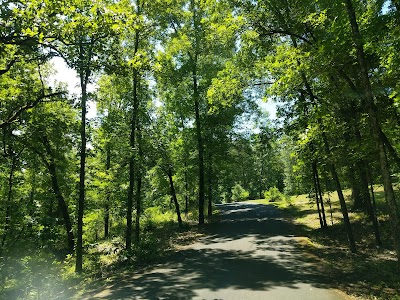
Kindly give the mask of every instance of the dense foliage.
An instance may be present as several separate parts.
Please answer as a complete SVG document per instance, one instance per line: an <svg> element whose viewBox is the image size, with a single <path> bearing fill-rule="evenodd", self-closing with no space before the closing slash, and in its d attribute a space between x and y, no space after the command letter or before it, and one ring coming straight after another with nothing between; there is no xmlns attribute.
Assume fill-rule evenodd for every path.
<svg viewBox="0 0 400 300"><path fill-rule="evenodd" d="M349 202L343 197L342 188L351 187L353 207L366 211L378 245L382 245L373 198L373 183L384 184L395 252L400 260L400 211L393 184L400 167L399 146L399 47L400 9L398 1L369 0L317 1L139 0L129 1L89 0L81 1L69 0L51 1L23 0L0 2L0 131L1 145L0 170L0 292L11 297L35 297L35 293L49 282L29 282L33 261L41 269L70 268L73 259L77 273L90 269L93 246L103 241L113 241L114 253L129 260L140 256L151 244L149 232L167 222L176 222L178 228L196 219L201 226L212 215L214 203L269 197L273 201L292 194L312 193L318 207L321 227L327 227L322 193L334 189L338 195L350 251L357 252L347 211ZM62 83L53 82L53 57L61 58L78 75L80 95L71 95ZM258 103L262 98L278 103L278 118L272 122ZM97 104L97 117L87 119L88 103ZM57 274L48 273L49 280L61 280ZM97 84L94 92L87 89L91 83Z"/></svg>

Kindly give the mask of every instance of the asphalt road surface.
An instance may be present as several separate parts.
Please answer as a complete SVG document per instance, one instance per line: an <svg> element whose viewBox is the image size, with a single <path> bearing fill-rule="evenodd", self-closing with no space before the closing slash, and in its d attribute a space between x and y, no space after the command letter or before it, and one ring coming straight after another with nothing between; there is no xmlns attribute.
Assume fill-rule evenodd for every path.
<svg viewBox="0 0 400 300"><path fill-rule="evenodd" d="M124 278L99 291L92 294L88 299L219 299L229 300L240 299L283 299L296 300L307 299L330 300L347 299L344 295L334 289L334 285L318 268L317 259L298 246L302 238L296 236L297 228L287 220L283 219L278 209L260 204L238 203L218 205L221 212L220 222L207 226L205 235L196 243L186 247L170 257L167 262Z"/></svg>

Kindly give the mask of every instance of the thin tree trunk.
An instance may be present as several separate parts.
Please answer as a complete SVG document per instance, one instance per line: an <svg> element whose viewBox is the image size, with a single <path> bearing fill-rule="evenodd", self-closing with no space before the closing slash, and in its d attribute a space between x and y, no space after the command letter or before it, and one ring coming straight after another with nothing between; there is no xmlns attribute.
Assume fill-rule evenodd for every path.
<svg viewBox="0 0 400 300"><path fill-rule="evenodd" d="M197 70L196 63L194 63L193 70L193 95L195 107L196 130L197 136L198 152L199 184L199 205L198 209L199 221L198 221L200 225L204 224L204 215L205 193L204 168L204 148L201 130L200 112L199 95L197 81Z"/></svg>
<svg viewBox="0 0 400 300"><path fill-rule="evenodd" d="M61 191L58 179L57 172L57 168L56 164L54 160L54 153L49 141L46 135L41 137L41 141L49 157L49 162L43 158L44 160L50 175L52 183L52 188L63 217L67 236L67 243L69 252L73 254L75 242L70 215L68 211L68 207L64 198Z"/></svg>
<svg viewBox="0 0 400 300"><path fill-rule="evenodd" d="M127 202L126 227L125 245L127 251L130 251L132 246L132 223L133 201L134 192L135 174L135 155L136 157L135 148L136 144L135 140L136 130L136 126L139 103L138 92L139 76L138 72L135 68L133 71L133 110L131 120L130 145L131 154L129 161L129 184ZM136 29L135 35L134 54L136 54L139 48L139 33ZM138 11L140 6L138 0L137 2Z"/></svg>
<svg viewBox="0 0 400 300"><path fill-rule="evenodd" d="M204 211L205 197L204 162L204 148L201 125L200 114L200 97L198 89L197 74L197 67L199 46L198 35L198 28L199 26L197 18L197 9L195 4L195 0L191 0L191 7L193 14L193 25L195 29L195 50L193 55L190 54L192 61L192 69L193 91L193 98L195 109L195 117L196 129L198 152L199 186L199 205L198 209L199 221L199 225L204 224Z"/></svg>
<svg viewBox="0 0 400 300"><path fill-rule="evenodd" d="M141 196L142 178L142 174L141 170L142 160L143 154L141 148L141 130L139 126L137 126L138 140L138 145L139 153L137 167L138 172L137 173L137 184L135 196L136 207L135 228L135 240L136 248L138 248L140 244L140 228L141 206Z"/></svg>
<svg viewBox="0 0 400 300"><path fill-rule="evenodd" d="M328 164L333 180L334 180L340 203L346 232L351 252L356 253L356 247L354 238L351 226L348 215L347 207L342 190L340 183L339 177L338 177L335 165L330 161ZM303 82L310 97L311 102L314 107L317 105L315 97L311 87L304 72L301 72L301 75ZM331 152L326 134L322 127L322 120L318 118L318 123L320 124L322 132L322 136L324 144L325 151L329 159L332 157ZM297 42L294 36L291 36L291 39L295 48L297 48ZM299 61L296 62L300 65ZM300 94L303 95L303 93Z"/></svg>
<svg viewBox="0 0 400 300"><path fill-rule="evenodd" d="M80 158L80 166L79 189L79 196L77 218L77 233L76 256L76 263L75 270L78 274L82 272L83 256L83 222L85 198L85 181L86 149L86 114L87 92L87 85L90 75L90 71L86 63L87 60L91 60L91 52L90 48L86 58L84 55L84 48L82 40L79 45L79 52L80 70L79 70L81 90L81 116L80 135L81 139Z"/></svg>
<svg viewBox="0 0 400 300"><path fill-rule="evenodd" d="M37 164L36 159L36 155L34 158L33 169L31 185L31 190L29 196L28 211L29 215L33 220L35 212L35 207L34 202L36 191L36 166ZM33 222L29 222L28 227L29 231L31 232L33 226Z"/></svg>
<svg viewBox="0 0 400 300"><path fill-rule="evenodd" d="M68 210L68 207L62 194L60 189L58 180L56 167L54 161L53 162L51 158L51 161L48 166L48 169L51 177L52 183L52 188L57 200L60 209L63 217L66 231L67 235L67 239L68 249L70 253L73 253L74 249L74 236L72 226L72 224Z"/></svg>
<svg viewBox="0 0 400 300"><path fill-rule="evenodd" d="M10 171L8 181L8 188L6 206L6 211L3 229L3 233L0 252L1 253L4 248L8 233L10 229L11 218L12 204L12 196L14 179L14 175L16 164L16 156L14 152L12 155Z"/></svg>
<svg viewBox="0 0 400 300"><path fill-rule="evenodd" d="M365 97L368 114L374 140L379 153L379 159L385 194L385 198L389 208L389 217L392 229L394 244L399 266L400 269L400 216L390 176L390 170L388 161L385 150L385 146L380 137L380 126L374 104L374 98L369 78L367 62L365 58L364 47L361 34L360 33L352 0L345 0L344 3L346 6L352 32L353 41L355 45L355 50L356 50Z"/></svg>
<svg viewBox="0 0 400 300"><path fill-rule="evenodd" d="M356 253L356 247L354 238L351 226L348 215L347 207L342 190L339 178L334 163L330 162L328 164L329 168L336 187L336 190L338 194L340 205L346 232L351 252ZM307 93L309 94L312 105L315 107L317 103L313 92L305 74L301 71L301 76L304 84L306 87ZM322 120L318 118L318 122L321 127L323 140L325 151L329 159L332 157L331 152L326 134L322 127ZM291 37L292 41L295 47L298 47L295 39L292 35ZM297 63L300 64L300 62ZM300 94L303 95L303 93Z"/></svg>
<svg viewBox="0 0 400 300"><path fill-rule="evenodd" d="M213 191L212 186L212 178L213 174L212 165L212 158L211 151L208 156L209 161L208 174L208 214L207 214L209 219L210 218L212 217L212 195Z"/></svg>
<svg viewBox="0 0 400 300"><path fill-rule="evenodd" d="M380 234L378 221L375 213L370 195L368 189L368 178L367 173L364 166L368 165L366 162L362 161L357 165L359 165L360 173L362 181L364 191L366 187L366 189L367 195L365 195L365 199L366 209L371 222L372 223L375 237L376 244L379 246L383 245L382 244L381 238Z"/></svg>
<svg viewBox="0 0 400 300"><path fill-rule="evenodd" d="M400 157L397 152L392 145L389 140L385 133L381 130L381 127L379 132L382 143L386 146L386 148L392 157L395 161L398 167L400 168Z"/></svg>
<svg viewBox="0 0 400 300"><path fill-rule="evenodd" d="M373 205L373 203L369 191L369 186L368 188L369 183L368 168L369 163L361 159L357 161L357 166L359 171L360 177L361 191L362 197L364 201L366 211L369 217L373 227L375 238L376 244L381 247L382 244L381 237L379 229L379 225ZM355 127L355 137L357 142L361 145L362 139L360 131Z"/></svg>
<svg viewBox="0 0 400 300"><path fill-rule="evenodd" d="M312 164L313 177L313 181L314 185L315 195L317 207L319 219L320 225L321 230L324 226L321 213L320 205L319 201L318 190L316 176L316 164L315 160Z"/></svg>
<svg viewBox="0 0 400 300"><path fill-rule="evenodd" d="M136 246L134 247L138 248L140 244L140 227L141 207L141 192L142 178L140 172L138 174L136 191L135 196L136 208L135 227L135 242Z"/></svg>
<svg viewBox="0 0 400 300"><path fill-rule="evenodd" d="M356 253L356 246L348 214L347 206L345 201L340 182L335 166L331 161L328 164L329 170L330 168L331 175L334 181L340 204L343 217L344 223L345 228L349 244L349 247L352 253ZM331 153L329 145L326 134L323 130L322 133L325 151L328 157L331 158Z"/></svg>
<svg viewBox="0 0 400 300"><path fill-rule="evenodd" d="M188 165L187 162L187 158L185 155L184 160L184 173L185 191L185 214L187 217L189 206L189 196L188 179L188 174L187 169ZM181 122L182 130L185 128L184 121L182 114L180 114L180 118ZM188 156L188 153L187 154Z"/></svg>
<svg viewBox="0 0 400 300"><path fill-rule="evenodd" d="M373 208L375 216L377 216L377 212L375 196L373 185L374 185L373 181L372 176L369 169L368 168L367 172L369 180L370 185L370 189L372 201ZM379 225L379 220L377 220L378 222Z"/></svg>
<svg viewBox="0 0 400 300"><path fill-rule="evenodd" d="M356 209L360 209L365 210L365 205L364 200L362 196L360 187L360 183L357 177L356 170L354 165L351 165L350 168L349 175L349 179L351 186L353 202L353 208Z"/></svg>
<svg viewBox="0 0 400 300"><path fill-rule="evenodd" d="M321 207L321 211L323 223L323 227L327 228L327 224L325 211L324 202L323 200L321 187L319 177L317 166L315 164L315 172L316 180L318 191L320 202Z"/></svg>
<svg viewBox="0 0 400 300"><path fill-rule="evenodd" d="M186 159L184 164L185 168L184 174L185 186L185 212L186 216L188 214L189 206L189 197L188 180L187 166L187 162Z"/></svg>
<svg viewBox="0 0 400 300"><path fill-rule="evenodd" d="M182 227L183 225L180 210L179 203L177 199L176 193L173 180L171 167L169 167L167 174L169 179L170 187L170 191L171 197L174 203L178 221L179 227Z"/></svg>
<svg viewBox="0 0 400 300"><path fill-rule="evenodd" d="M104 237L107 238L108 238L109 234L109 229L110 209L110 189L108 186L106 193L107 193L106 197L106 201L104 211ZM111 167L111 152L110 147L111 146L107 145L106 154L106 169L108 173Z"/></svg>

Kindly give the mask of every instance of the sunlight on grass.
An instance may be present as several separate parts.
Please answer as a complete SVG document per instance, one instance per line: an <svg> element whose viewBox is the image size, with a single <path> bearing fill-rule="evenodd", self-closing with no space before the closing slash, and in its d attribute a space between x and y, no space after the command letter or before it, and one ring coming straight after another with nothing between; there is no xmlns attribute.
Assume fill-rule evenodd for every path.
<svg viewBox="0 0 400 300"><path fill-rule="evenodd" d="M357 244L357 255L349 252L342 219L343 219L337 193L333 192L323 194L327 223L329 227L321 231L315 195L304 195L292 196L288 199L273 202L263 199L247 201L250 203L271 205L282 210L286 216L303 229L302 234L307 236L298 243L320 258L324 267L324 272L328 274L332 279L337 281L338 288L362 299L400 299L399 293L400 289L400 276L396 267L396 258L393 246L391 231L388 220L388 211L385 201L383 187L376 185L374 189L377 215L380 223L380 230L384 244L381 248L376 246L371 224L367 215L363 212L352 209L351 189L343 190L346 201L353 233ZM399 193L398 186L395 193Z"/></svg>

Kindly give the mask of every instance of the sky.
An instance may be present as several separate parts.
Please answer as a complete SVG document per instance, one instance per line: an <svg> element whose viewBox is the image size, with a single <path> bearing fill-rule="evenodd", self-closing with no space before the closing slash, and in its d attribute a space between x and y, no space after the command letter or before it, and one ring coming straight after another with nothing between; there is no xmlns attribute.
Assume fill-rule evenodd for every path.
<svg viewBox="0 0 400 300"><path fill-rule="evenodd" d="M51 77L50 82L52 83L53 81L62 82L67 84L69 93L72 94L80 95L80 90L79 79L76 71L68 67L62 58L58 57L54 57L51 61L57 73ZM88 105L87 119L90 119L96 117L96 103L89 100ZM97 86L95 84L88 84L88 92L93 92Z"/></svg>
<svg viewBox="0 0 400 300"><path fill-rule="evenodd" d="M76 72L68 67L62 58L58 57L54 57L51 61L57 73L51 77L50 81L63 82L67 84L69 93L80 95L80 89L78 76ZM271 101L265 102L259 100L258 104L264 111L268 111L269 115L272 120L276 119L276 107L275 103ZM96 103L90 102L87 104L89 105L87 114L87 118L90 119L96 117ZM96 87L95 83L88 86L88 91L94 91Z"/></svg>

